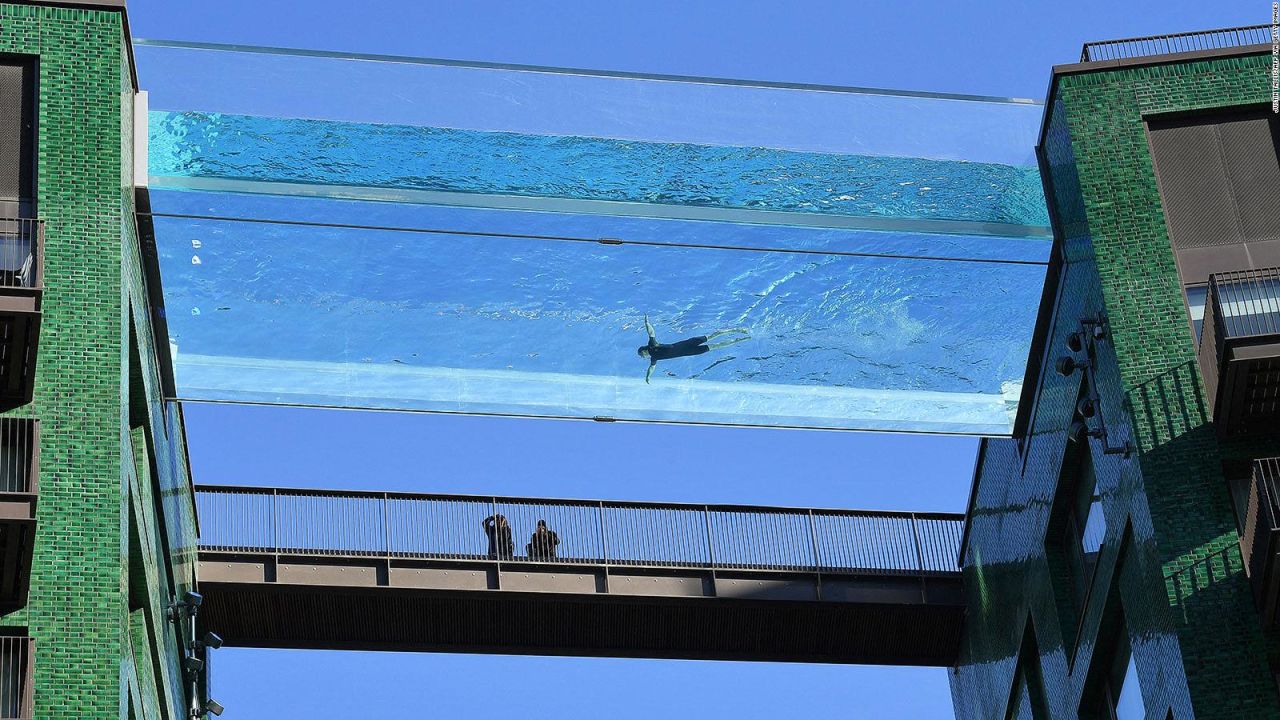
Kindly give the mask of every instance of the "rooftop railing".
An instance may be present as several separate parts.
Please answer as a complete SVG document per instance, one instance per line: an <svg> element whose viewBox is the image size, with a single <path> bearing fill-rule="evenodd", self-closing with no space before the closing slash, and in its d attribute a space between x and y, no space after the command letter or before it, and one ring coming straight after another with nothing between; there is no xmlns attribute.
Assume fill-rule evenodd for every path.
<svg viewBox="0 0 1280 720"><path fill-rule="evenodd" d="M1272 43L1271 25L1256 25L1101 41L1083 44L1080 62L1115 60L1176 53L1222 49Z"/></svg>
<svg viewBox="0 0 1280 720"><path fill-rule="evenodd" d="M796 571L853 574L955 574L963 521L961 514L888 512L655 503L201 486L195 492L201 527L200 550L209 551L360 557L592 564L638 567ZM489 529L488 518L504 517L509 531ZM535 534L540 519L556 537Z"/></svg>

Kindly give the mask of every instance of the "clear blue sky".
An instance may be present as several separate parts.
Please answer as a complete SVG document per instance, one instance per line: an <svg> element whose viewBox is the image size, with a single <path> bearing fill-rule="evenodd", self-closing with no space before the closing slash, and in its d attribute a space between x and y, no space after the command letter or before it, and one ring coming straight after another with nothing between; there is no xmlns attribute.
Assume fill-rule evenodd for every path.
<svg viewBox="0 0 1280 720"><path fill-rule="evenodd" d="M950 3L914 0L874 3L803 1L575 1L290 0L130 0L131 23L137 36L653 72L1041 98L1053 63L1073 62L1086 40L1266 22L1271 3L1257 0L1206 3L1163 0L1032 3L1014 0ZM661 427L188 405L187 414L194 472L199 482L807 505L961 511L967 496L975 443L967 439L818 432ZM214 695L228 707L225 718L359 717L554 716L560 720L697 715L708 720L836 714L846 718L950 718L946 671L893 668L237 650L222 649L214 659ZM654 465L670 471L655 478Z"/></svg>

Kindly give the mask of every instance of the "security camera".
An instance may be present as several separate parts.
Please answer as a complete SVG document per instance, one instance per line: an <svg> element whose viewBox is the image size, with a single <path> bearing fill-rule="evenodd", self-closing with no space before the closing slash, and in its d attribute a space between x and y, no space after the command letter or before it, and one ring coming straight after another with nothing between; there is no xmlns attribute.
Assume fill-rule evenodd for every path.
<svg viewBox="0 0 1280 720"><path fill-rule="evenodd" d="M210 699L206 701L204 708L206 712L217 716L221 715L225 708L215 700Z"/></svg>
<svg viewBox="0 0 1280 720"><path fill-rule="evenodd" d="M184 604L193 607L201 607L203 598L201 594L195 591L187 591L184 595Z"/></svg>
<svg viewBox="0 0 1280 720"><path fill-rule="evenodd" d="M192 673L198 673L204 668L204 662L199 658L192 656L188 656L183 659L183 667L188 671Z"/></svg>
<svg viewBox="0 0 1280 720"><path fill-rule="evenodd" d="M218 649L222 647L224 643L223 639L215 633L211 632L207 632L202 639L202 643L204 647L212 649Z"/></svg>

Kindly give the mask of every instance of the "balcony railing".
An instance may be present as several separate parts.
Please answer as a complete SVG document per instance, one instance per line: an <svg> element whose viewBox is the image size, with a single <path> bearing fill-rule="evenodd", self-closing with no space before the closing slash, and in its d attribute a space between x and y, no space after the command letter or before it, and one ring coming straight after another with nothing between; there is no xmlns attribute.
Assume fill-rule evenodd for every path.
<svg viewBox="0 0 1280 720"><path fill-rule="evenodd" d="M43 280L44 223L40 220L28 219L0 218L0 403L8 407L24 404L31 400L38 343Z"/></svg>
<svg viewBox="0 0 1280 720"><path fill-rule="evenodd" d="M42 254L44 234L44 224L42 220L22 218L0 218L0 288L15 289L37 290L42 288Z"/></svg>
<svg viewBox="0 0 1280 720"><path fill-rule="evenodd" d="M36 519L36 508L39 489L39 421L25 418L0 417L0 611L10 611L26 604L30 578Z"/></svg>
<svg viewBox="0 0 1280 720"><path fill-rule="evenodd" d="M1092 42L1083 45L1080 62L1088 62L1125 59L1148 56L1221 49L1272 43L1271 25L1256 25Z"/></svg>
<svg viewBox="0 0 1280 720"><path fill-rule="evenodd" d="M964 516L957 514L909 513L650 503L200 486L196 494L201 530L201 551L447 560L592 564L636 567L800 571L847 574L955 574ZM493 543L483 521L502 515L511 531L509 543L503 530ZM534 535L541 519L558 542Z"/></svg>
<svg viewBox="0 0 1280 720"><path fill-rule="evenodd" d="M1280 268L1263 269L1220 273L1210 276L1199 350L1199 361L1206 388L1206 401L1222 434L1274 429L1280 417Z"/></svg>
<svg viewBox="0 0 1280 720"><path fill-rule="evenodd" d="M1276 625L1278 604L1280 600L1280 575L1276 556L1280 539L1280 508L1278 504L1277 481L1280 477L1280 457L1255 460L1248 495L1243 508L1239 508L1242 529L1240 539L1241 555L1253 586L1256 603L1267 626Z"/></svg>
<svg viewBox="0 0 1280 720"><path fill-rule="evenodd" d="M0 636L0 720L30 720L34 717L33 704L34 641L30 637Z"/></svg>

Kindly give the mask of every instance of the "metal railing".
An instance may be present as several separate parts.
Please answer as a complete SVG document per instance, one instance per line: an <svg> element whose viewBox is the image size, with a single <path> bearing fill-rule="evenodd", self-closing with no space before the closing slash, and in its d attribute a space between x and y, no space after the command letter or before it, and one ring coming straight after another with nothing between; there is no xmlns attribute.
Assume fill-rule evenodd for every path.
<svg viewBox="0 0 1280 720"><path fill-rule="evenodd" d="M1234 340L1280 334L1280 268L1261 269L1216 273L1210 276L1207 290L1203 323L1198 354L1210 405L1215 401L1228 340Z"/></svg>
<svg viewBox="0 0 1280 720"><path fill-rule="evenodd" d="M1270 542L1272 534L1280 530L1280 508L1276 505L1280 496L1277 492L1277 481L1280 477L1280 458L1265 458L1254 461L1252 481L1244 511L1241 550L1242 558L1251 578L1256 582L1264 575L1266 561L1271 557Z"/></svg>
<svg viewBox="0 0 1280 720"><path fill-rule="evenodd" d="M0 218L0 289L9 288L40 289L42 281L44 236L44 220L20 218Z"/></svg>
<svg viewBox="0 0 1280 720"><path fill-rule="evenodd" d="M1271 25L1256 25L1091 42L1083 45L1080 62L1115 60L1166 54L1220 49L1272 43Z"/></svg>
<svg viewBox="0 0 1280 720"><path fill-rule="evenodd" d="M217 486L198 486L195 492L201 530L200 549L206 551L452 560L487 560L681 568L804 571L858 574L955 574L963 521L961 514L827 510L739 506L306 490ZM510 529L510 541L494 540L484 521L502 515ZM533 539L540 519L555 536L555 542Z"/></svg>
<svg viewBox="0 0 1280 720"><path fill-rule="evenodd" d="M0 493L34 494L38 492L38 463L39 427L36 420L26 418L0 417Z"/></svg>
<svg viewBox="0 0 1280 720"><path fill-rule="evenodd" d="M33 716L33 688L34 642L30 637L0 636L0 720L31 720Z"/></svg>
<svg viewBox="0 0 1280 720"><path fill-rule="evenodd" d="M1261 269L1216 273L1210 276L1206 308L1213 307L1213 320L1221 331L1219 335L1224 339L1230 339L1280 334L1280 268Z"/></svg>

